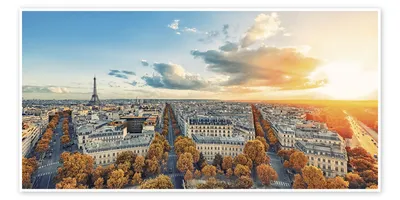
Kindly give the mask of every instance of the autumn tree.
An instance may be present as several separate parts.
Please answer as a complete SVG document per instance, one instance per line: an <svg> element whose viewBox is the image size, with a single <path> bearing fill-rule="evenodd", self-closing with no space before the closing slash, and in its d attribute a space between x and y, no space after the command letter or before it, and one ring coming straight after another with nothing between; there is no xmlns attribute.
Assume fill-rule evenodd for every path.
<svg viewBox="0 0 400 200"><path fill-rule="evenodd" d="M115 165L119 165L119 164L127 162L134 163L137 156L136 154L135 154L131 151L124 151L120 153L117 156L115 163Z"/></svg>
<svg viewBox="0 0 400 200"><path fill-rule="evenodd" d="M349 189L364 189L366 187L366 183L365 182L358 174L354 173L349 173L345 175L345 180L349 182Z"/></svg>
<svg viewBox="0 0 400 200"><path fill-rule="evenodd" d="M196 146L193 140L187 137L184 137L181 136L177 137L174 143L174 145L175 153L179 156L185 152L185 148L186 149L191 146L195 148L196 148Z"/></svg>
<svg viewBox="0 0 400 200"><path fill-rule="evenodd" d="M104 185L104 179L101 177L99 177L99 179L98 177L94 183L95 190L96 189L103 189Z"/></svg>
<svg viewBox="0 0 400 200"><path fill-rule="evenodd" d="M180 172L186 172L187 170L192 171L193 171L194 167L193 166L193 159L192 154L188 153L183 153L183 154L179 156L177 163L177 167Z"/></svg>
<svg viewBox="0 0 400 200"><path fill-rule="evenodd" d="M267 152L269 148L269 146L266 141L264 137L257 136L256 139L257 140L259 140L264 146L264 150Z"/></svg>
<svg viewBox="0 0 400 200"><path fill-rule="evenodd" d="M274 145L278 143L278 140L273 132L273 130L271 129L269 129L268 134L268 139L271 145Z"/></svg>
<svg viewBox="0 0 400 200"><path fill-rule="evenodd" d="M378 189L378 186L374 184L372 185L371 185L365 189Z"/></svg>
<svg viewBox="0 0 400 200"><path fill-rule="evenodd" d="M189 146L184 148L184 152L190 153L192 155L194 163L197 163L199 161L200 157L200 152L194 147L196 146Z"/></svg>
<svg viewBox="0 0 400 200"><path fill-rule="evenodd" d="M245 145L244 150L243 152L251 159L256 166L263 163L267 162L268 159L267 158L265 153L264 146L259 140L249 140Z"/></svg>
<svg viewBox="0 0 400 200"><path fill-rule="evenodd" d="M249 168L247 167L249 166L239 164L237 165L236 166L234 170L234 173L236 177L246 176L250 176L251 172Z"/></svg>
<svg viewBox="0 0 400 200"><path fill-rule="evenodd" d="M297 151L293 149L292 149L288 150L279 150L277 154L279 156L285 160L286 161L287 159L287 162L290 158L291 154L293 154L295 152Z"/></svg>
<svg viewBox="0 0 400 200"><path fill-rule="evenodd" d="M133 166L136 173L142 173L143 171L143 169L145 165L145 158L143 156L139 155L138 155L135 160Z"/></svg>
<svg viewBox="0 0 400 200"><path fill-rule="evenodd" d="M271 181L275 181L278 180L278 175L276 171L270 166L265 164L262 164L256 167L256 169L258 178L259 178L263 185L269 186L271 182Z"/></svg>
<svg viewBox="0 0 400 200"><path fill-rule="evenodd" d="M65 135L61 136L61 143L64 144L68 144L70 141L70 137L68 135Z"/></svg>
<svg viewBox="0 0 400 200"><path fill-rule="evenodd" d="M93 170L93 162L94 164L93 158L89 155L85 155L77 152L72 154L68 152L63 152L60 157L61 157L60 161L62 164L62 166L58 168L57 173L57 180L62 180L69 177L71 178L75 178L77 183L77 187L82 188L80 187L84 187L88 185L89 175L91 175Z"/></svg>
<svg viewBox="0 0 400 200"><path fill-rule="evenodd" d="M157 161L156 157L151 158L153 159L147 159L145 160L146 166L146 170L147 174L154 174L152 175L160 173L160 166L158 160Z"/></svg>
<svg viewBox="0 0 400 200"><path fill-rule="evenodd" d="M377 185L378 183L378 176L374 171L370 170L366 170L360 173L359 174L360 177L367 183L371 183Z"/></svg>
<svg viewBox="0 0 400 200"><path fill-rule="evenodd" d="M231 156L226 156L223 158L222 165L222 169L225 170L231 169L233 165L233 160Z"/></svg>
<svg viewBox="0 0 400 200"><path fill-rule="evenodd" d="M293 187L295 189L307 189L307 185L304 181L303 177L299 174L295 174L294 178Z"/></svg>
<svg viewBox="0 0 400 200"><path fill-rule="evenodd" d="M107 181L107 187L110 189L119 189L126 185L128 183L128 179L125 175L123 170L121 169L115 169L117 170L112 171L108 180Z"/></svg>
<svg viewBox="0 0 400 200"><path fill-rule="evenodd" d="M191 171L187 170L184 176L184 180L187 181L193 179L193 173Z"/></svg>
<svg viewBox="0 0 400 200"><path fill-rule="evenodd" d="M233 162L236 167L238 164L245 165L250 169L253 167L252 161L248 155L244 154L238 154L238 155L234 157L234 161Z"/></svg>
<svg viewBox="0 0 400 200"><path fill-rule="evenodd" d="M143 182L142 176L140 172L136 172L132 178L132 181L131 182L133 185L140 184Z"/></svg>
<svg viewBox="0 0 400 200"><path fill-rule="evenodd" d="M226 178L230 178L233 174L233 172L232 168L230 168L226 170Z"/></svg>
<svg viewBox="0 0 400 200"><path fill-rule="evenodd" d="M241 176L241 177L237 179L235 183L235 187L241 189L248 189L252 187L253 185L253 181L250 177L246 176Z"/></svg>
<svg viewBox="0 0 400 200"><path fill-rule="evenodd" d="M77 180L75 178L67 177L68 178L63 178L62 181L56 184L56 189L77 189Z"/></svg>
<svg viewBox="0 0 400 200"><path fill-rule="evenodd" d="M30 188L31 186L31 177L32 173L36 170L38 166L37 161L35 157L31 157L33 158L23 158L22 161L22 184L23 188Z"/></svg>
<svg viewBox="0 0 400 200"><path fill-rule="evenodd" d="M301 169L306 166L306 165L308 161L307 155L306 157L303 152L298 151L291 154L289 161L289 166L298 172L300 172Z"/></svg>
<svg viewBox="0 0 400 200"><path fill-rule="evenodd" d="M142 189L173 189L174 186L173 185L169 177L165 175L162 174L153 179L149 179L145 181L141 184L139 188Z"/></svg>
<svg viewBox="0 0 400 200"><path fill-rule="evenodd" d="M200 178L202 176L201 171L200 171L196 169L194 173L195 178Z"/></svg>
<svg viewBox="0 0 400 200"><path fill-rule="evenodd" d="M203 175L205 175L207 177L215 177L216 175L216 167L212 165L205 165L202 169L201 171Z"/></svg>
<svg viewBox="0 0 400 200"><path fill-rule="evenodd" d="M313 166L305 166L301 171L301 175L297 175L295 176L295 180L293 184L295 189L304 189L302 188L311 189L325 189L326 187L326 180L324 176L322 171L318 168Z"/></svg>
<svg viewBox="0 0 400 200"><path fill-rule="evenodd" d="M349 182L344 180L342 177L336 176L338 177L332 178L328 178L326 182L327 182L326 187L327 185L327 189L347 189L349 186Z"/></svg>

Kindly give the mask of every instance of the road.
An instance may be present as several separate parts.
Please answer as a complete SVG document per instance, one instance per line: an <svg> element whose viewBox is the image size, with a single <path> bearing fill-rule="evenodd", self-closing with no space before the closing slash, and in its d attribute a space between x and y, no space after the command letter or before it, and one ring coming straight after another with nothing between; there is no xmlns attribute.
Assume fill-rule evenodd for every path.
<svg viewBox="0 0 400 200"><path fill-rule="evenodd" d="M77 150L77 146L75 145L67 149L63 149L61 142L61 136L63 135L62 126L63 117L61 117L56 127L51 141L49 145L50 147L48 152L46 152L46 156L43 159L39 160L39 167L33 175L33 180L32 189L55 189L55 184L54 179L57 174L57 168L62 165L59 163L60 157L63 151L68 151L72 152ZM70 136L72 139L73 132L71 125L69 130ZM70 118L70 123L72 123L71 120Z"/></svg>
<svg viewBox="0 0 400 200"><path fill-rule="evenodd" d="M280 188L291 188L291 181L287 172L283 165L283 163L280 158L275 151L274 148L269 148L267 152L267 156L268 155L270 159L270 163L273 169L277 172L278 176L278 180L271 184L272 186ZM264 137L268 143L267 133L267 130L264 129L264 126L263 129L265 133ZM257 172L253 171L253 179L257 181L255 173ZM261 186L261 184L257 184L259 185L260 188Z"/></svg>
<svg viewBox="0 0 400 200"><path fill-rule="evenodd" d="M170 153L169 151L168 166L168 172L166 172L170 177L174 185L175 189L183 189L182 182L184 174L180 172L176 169L177 158L177 156L175 153L174 146L174 142L176 137L174 134L172 126L172 120L169 120L168 130L168 134L167 138L171 148ZM169 114L169 119L171 119L171 114ZM169 171L171 169L172 169L172 173L170 172Z"/></svg>
<svg viewBox="0 0 400 200"><path fill-rule="evenodd" d="M352 148L357 147L362 147L373 156L373 155L378 154L378 145L377 140L374 139L366 130L360 123L360 122L353 117L349 115L345 118L349 121L350 125L350 129L351 128L353 132L353 136L351 142L351 146ZM345 111L343 112L347 114ZM373 134L375 133L370 133Z"/></svg>

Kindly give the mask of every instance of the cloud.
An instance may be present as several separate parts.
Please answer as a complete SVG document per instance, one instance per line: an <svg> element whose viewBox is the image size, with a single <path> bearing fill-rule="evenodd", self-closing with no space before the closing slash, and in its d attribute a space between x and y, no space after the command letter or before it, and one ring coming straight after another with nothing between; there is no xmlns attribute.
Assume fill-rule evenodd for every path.
<svg viewBox="0 0 400 200"><path fill-rule="evenodd" d="M244 94L253 93L261 92L263 90L251 88L249 87L233 86L231 87L225 87L223 91L225 92L234 93Z"/></svg>
<svg viewBox="0 0 400 200"><path fill-rule="evenodd" d="M59 93L57 94L66 93L70 93L68 89L66 87L48 86L30 86L24 85L26 86L22 86L22 92L25 93Z"/></svg>
<svg viewBox="0 0 400 200"><path fill-rule="evenodd" d="M199 76L198 75L194 75L185 71L183 67L177 64L171 63L154 63L154 70L160 75L146 76L141 77L146 83L149 86L156 88L176 89L179 90L193 90L206 88L210 84Z"/></svg>
<svg viewBox="0 0 400 200"><path fill-rule="evenodd" d="M190 53L196 58L201 58L207 65L207 69L213 72L229 77L228 79L219 84L223 86L241 86L245 87L258 86L274 87L280 90L296 90L320 87L326 83L326 79L316 80L310 80L309 75L318 68L321 62L317 59L304 56L297 48L280 48L263 46L253 50L245 49L235 52L221 52L214 50L203 51L194 50Z"/></svg>
<svg viewBox="0 0 400 200"><path fill-rule="evenodd" d="M196 33L197 31L197 29L196 28L192 28L184 27L185 28L181 31L187 32L191 32Z"/></svg>
<svg viewBox="0 0 400 200"><path fill-rule="evenodd" d="M182 34L181 33L177 31L176 34L178 35Z"/></svg>
<svg viewBox="0 0 400 200"><path fill-rule="evenodd" d="M287 37L291 36L291 33L284 33L283 36L287 36Z"/></svg>
<svg viewBox="0 0 400 200"><path fill-rule="evenodd" d="M214 41L219 35L219 32L217 31L208 31L210 32L205 32L205 35L207 35L203 38L198 39L198 41L205 43L210 43Z"/></svg>
<svg viewBox="0 0 400 200"><path fill-rule="evenodd" d="M175 20L170 24L169 23L168 27L174 30L178 30L179 28L179 21L181 20L177 19Z"/></svg>
<svg viewBox="0 0 400 200"><path fill-rule="evenodd" d="M284 28L280 26L281 22L277 14L276 13L272 13L269 15L263 14L259 14L254 20L254 24L247 30L240 42L242 48L248 47L249 46L253 44L257 41L262 39L266 39L271 37L275 35L279 32L284 30Z"/></svg>
<svg viewBox="0 0 400 200"><path fill-rule="evenodd" d="M136 73L132 71L130 71L122 70L121 72L125 74L132 75L136 75Z"/></svg>
<svg viewBox="0 0 400 200"><path fill-rule="evenodd" d="M142 59L141 62L142 65L145 66L149 66L149 63L145 60Z"/></svg>
<svg viewBox="0 0 400 200"><path fill-rule="evenodd" d="M113 76L118 78L127 79L128 79L128 76L126 75L135 75L135 73L131 71L124 70L120 71L122 70L110 70L110 73L109 71L108 75Z"/></svg>
<svg viewBox="0 0 400 200"><path fill-rule="evenodd" d="M139 83L137 81L133 81L129 83L127 83L133 86L135 86Z"/></svg>
<svg viewBox="0 0 400 200"><path fill-rule="evenodd" d="M219 47L220 50L222 51L229 52L233 51L237 51L239 47L238 48L238 44L227 41L224 45Z"/></svg>
<svg viewBox="0 0 400 200"><path fill-rule="evenodd" d="M223 27L222 32L225 36L226 39L229 38L228 32L229 26L228 24L224 24Z"/></svg>

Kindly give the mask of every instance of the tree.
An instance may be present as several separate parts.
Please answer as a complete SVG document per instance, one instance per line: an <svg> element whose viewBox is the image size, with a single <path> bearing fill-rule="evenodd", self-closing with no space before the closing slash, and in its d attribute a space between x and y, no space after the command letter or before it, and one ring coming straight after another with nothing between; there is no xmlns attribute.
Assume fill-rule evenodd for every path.
<svg viewBox="0 0 400 200"><path fill-rule="evenodd" d="M147 154L147 158L151 159L151 158L155 157L158 159L156 160L161 160L163 153L163 149L164 149L163 145L162 145L159 143L152 143L149 148Z"/></svg>
<svg viewBox="0 0 400 200"><path fill-rule="evenodd" d="M252 160L245 154L238 154L238 155L234 157L234 161L233 161L235 166L237 166L239 164L248 166L249 170L250 169L253 167Z"/></svg>
<svg viewBox="0 0 400 200"><path fill-rule="evenodd" d="M212 166L213 165L218 168L222 168L221 167L223 161L223 159L222 155L218 154L216 154L213 160Z"/></svg>
<svg viewBox="0 0 400 200"><path fill-rule="evenodd" d="M253 185L253 181L250 177L246 176L242 176L236 180L235 185L236 188L244 189L248 189L252 187Z"/></svg>
<svg viewBox="0 0 400 200"><path fill-rule="evenodd" d="M342 177L336 176L338 177L332 178L328 178L327 181L327 189L347 189L349 186L349 182L344 180Z"/></svg>
<svg viewBox="0 0 400 200"><path fill-rule="evenodd" d="M146 159L145 164L146 162L146 169L148 174L158 174L160 171L160 166L158 160L157 161L156 157L151 158L153 159Z"/></svg>
<svg viewBox="0 0 400 200"><path fill-rule="evenodd" d="M122 163L118 164L117 169L122 169L120 170L124 171L124 176L126 176L129 180L129 177L133 175L133 171L131 170L129 169L131 169L131 165L129 161L124 162L126 163Z"/></svg>
<svg viewBox="0 0 400 200"><path fill-rule="evenodd" d="M264 145L258 140L249 140L245 145L243 153L249 156L249 157L253 162L256 166L263 163L267 162L264 147Z"/></svg>
<svg viewBox="0 0 400 200"><path fill-rule="evenodd" d="M68 135L65 135L61 136L61 142L62 144L66 144L70 142L70 137Z"/></svg>
<svg viewBox="0 0 400 200"><path fill-rule="evenodd" d="M378 184L378 176L374 171L370 170L366 170L360 173L359 174L362 179L367 183Z"/></svg>
<svg viewBox="0 0 400 200"><path fill-rule="evenodd" d="M295 174L294 178L293 187L295 189L307 189L307 186L303 179L303 177L299 174Z"/></svg>
<svg viewBox="0 0 400 200"><path fill-rule="evenodd" d="M365 159L361 158L351 158L350 161L351 166L353 167L354 171L358 172L362 172L366 170L371 170L378 171L373 168L375 168L375 164Z"/></svg>
<svg viewBox="0 0 400 200"><path fill-rule="evenodd" d="M143 156L139 155L138 155L135 160L134 164L133 164L135 172L137 173L141 173L143 172L143 168L145 165L145 160Z"/></svg>
<svg viewBox="0 0 400 200"><path fill-rule="evenodd" d="M193 159L194 163L197 163L198 162L200 158L200 154L198 150L193 146L187 146L189 147L185 147L184 152L186 152L192 154Z"/></svg>
<svg viewBox="0 0 400 200"><path fill-rule="evenodd" d="M233 160L232 157L228 156L225 156L223 159L222 164L222 168L223 170L227 170L231 168L232 168L233 164Z"/></svg>
<svg viewBox="0 0 400 200"><path fill-rule="evenodd" d="M32 173L36 170L38 166L37 162L36 157L34 157L27 159L28 158L23 158L22 161L22 184L23 188L30 188L31 186L31 177Z"/></svg>
<svg viewBox="0 0 400 200"><path fill-rule="evenodd" d="M104 179L101 177L99 177L94 183L95 190L96 189L103 189L104 183Z"/></svg>
<svg viewBox="0 0 400 200"><path fill-rule="evenodd" d="M136 172L133 177L132 180L132 182L131 182L133 185L140 184L144 181L143 180L141 176L142 176L140 172Z"/></svg>
<svg viewBox="0 0 400 200"><path fill-rule="evenodd" d="M142 189L173 189L173 185L169 177L165 175L162 174L153 179L149 179L145 181L141 184L139 188Z"/></svg>
<svg viewBox="0 0 400 200"><path fill-rule="evenodd" d="M187 170L184 176L184 180L187 181L193 179L193 175L191 171Z"/></svg>
<svg viewBox="0 0 400 200"><path fill-rule="evenodd" d="M239 177L244 176L250 176L251 172L249 168L247 167L249 166L239 164L235 166L234 172L235 176Z"/></svg>
<svg viewBox="0 0 400 200"><path fill-rule="evenodd" d="M124 171L120 169L115 169L117 170L112 171L110 176L107 182L107 187L110 189L119 189L126 185L128 182L128 178L124 175Z"/></svg>
<svg viewBox="0 0 400 200"><path fill-rule="evenodd" d="M74 178L69 177L65 178L62 178L64 179L60 182L56 184L56 189L76 189L77 187L77 180Z"/></svg>
<svg viewBox="0 0 400 200"><path fill-rule="evenodd" d="M258 177L261 181L263 185L269 186L271 182L271 181L275 181L278 180L278 175L276 171L270 166L265 164L262 164L258 166L257 165L256 169Z"/></svg>
<svg viewBox="0 0 400 200"><path fill-rule="evenodd" d="M201 171L203 175L205 175L207 177L212 177L216 176L216 167L212 165L205 165L202 169Z"/></svg>
<svg viewBox="0 0 400 200"><path fill-rule="evenodd" d="M269 129L268 134L268 139L271 145L275 145L278 141L278 140L273 132L273 130L271 129Z"/></svg>
<svg viewBox="0 0 400 200"><path fill-rule="evenodd" d="M193 140L187 137L178 136L174 143L174 146L176 154L179 156L185 152L185 148L192 146L195 148L196 148L196 146Z"/></svg>
<svg viewBox="0 0 400 200"><path fill-rule="evenodd" d="M267 152L269 148L269 146L266 141L264 137L257 136L256 139L257 141L258 139L261 143L262 141L262 143L264 146L264 150Z"/></svg>
<svg viewBox="0 0 400 200"><path fill-rule="evenodd" d="M354 147L356 148L349 149L348 152L347 151L349 157L353 159L361 159L366 160L373 164L376 164L376 161L364 148L360 147Z"/></svg>
<svg viewBox="0 0 400 200"><path fill-rule="evenodd" d="M226 170L226 178L230 178L233 174L233 172L232 168L230 168Z"/></svg>
<svg viewBox="0 0 400 200"><path fill-rule="evenodd" d="M291 150L279 150L277 154L279 156L285 160L285 161L290 159L291 154L297 151L293 149L289 149Z"/></svg>
<svg viewBox="0 0 400 200"><path fill-rule="evenodd" d="M374 184L372 185L371 185L365 189L378 189L378 186Z"/></svg>
<svg viewBox="0 0 400 200"><path fill-rule="evenodd" d="M285 160L283 164L284 167L286 168L290 168L291 166L289 161L287 160Z"/></svg>
<svg viewBox="0 0 400 200"><path fill-rule="evenodd" d="M192 154L188 153L183 153L185 154L180 155L177 162L177 167L180 172L186 172L187 170L192 171L193 171L194 167L193 166L193 159Z"/></svg>
<svg viewBox="0 0 400 200"><path fill-rule="evenodd" d="M307 155L306 157L303 152L300 152L298 151L291 154L289 161L289 166L298 172L300 172L301 169L306 166L306 165L308 161Z"/></svg>
<svg viewBox="0 0 400 200"><path fill-rule="evenodd" d="M200 178L202 176L201 171L200 171L196 169L194 173L195 178Z"/></svg>
<svg viewBox="0 0 400 200"><path fill-rule="evenodd" d="M313 166L305 166L301 171L303 180L307 187L307 189L322 189L326 188L326 181L322 171L318 168Z"/></svg>
<svg viewBox="0 0 400 200"><path fill-rule="evenodd" d="M200 152L199 156L199 160L196 164L196 165L198 169L202 169L206 164L206 161L202 152Z"/></svg>
<svg viewBox="0 0 400 200"><path fill-rule="evenodd" d="M120 165L119 164L127 162L127 161L131 163L134 163L137 155L135 154L131 151L124 151L117 155L117 157L115 163L116 165Z"/></svg>
<svg viewBox="0 0 400 200"><path fill-rule="evenodd" d="M74 153L72 154L68 152L63 152L60 160L62 164L62 166L57 169L58 174L57 176L57 180L62 180L69 177L71 178L75 178L77 183L78 187L84 187L88 185L88 181L89 175L91 175L93 171L93 163L94 163L93 159L90 155L86 155L79 153Z"/></svg>
<svg viewBox="0 0 400 200"><path fill-rule="evenodd" d="M353 173L349 173L345 175L345 180L349 182L349 189L364 189L366 187L366 183L365 182L358 174Z"/></svg>

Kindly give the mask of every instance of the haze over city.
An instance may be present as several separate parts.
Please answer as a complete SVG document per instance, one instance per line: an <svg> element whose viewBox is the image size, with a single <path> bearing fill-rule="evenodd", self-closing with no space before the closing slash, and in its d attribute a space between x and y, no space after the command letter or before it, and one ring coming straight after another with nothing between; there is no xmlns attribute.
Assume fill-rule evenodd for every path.
<svg viewBox="0 0 400 200"><path fill-rule="evenodd" d="M24 99L76 99L89 100L93 89L93 76L97 77L97 88L100 99L130 98L223 99L283 100L284 99L377 100L379 83L378 58L378 12L282 12L277 12L23 12L22 25L22 91Z"/></svg>

